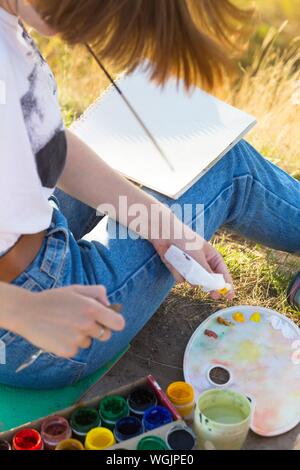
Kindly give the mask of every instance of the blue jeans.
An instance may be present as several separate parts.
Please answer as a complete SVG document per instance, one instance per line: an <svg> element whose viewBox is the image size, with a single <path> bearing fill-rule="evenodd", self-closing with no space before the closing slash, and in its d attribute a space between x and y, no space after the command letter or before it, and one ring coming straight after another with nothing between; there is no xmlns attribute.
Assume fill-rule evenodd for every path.
<svg viewBox="0 0 300 470"><path fill-rule="evenodd" d="M152 316L166 297L174 284L174 279L162 262L150 243L145 240L111 236L111 224L100 222L95 211L58 190L56 194L61 210L55 210L52 223L37 258L15 282L18 286L35 291L77 284L89 285L102 284L106 286L110 303L122 303L127 326L123 332L113 334L112 339L105 343L94 339L90 348L82 350L72 359L60 358L45 352L28 368L16 375L15 370L38 349L21 337L0 329L0 339L6 343L7 365L0 365L0 382L20 387L53 388L72 384L105 364L128 344ZM243 140L197 182L178 200L179 204L204 204L205 237L208 241L219 228L224 225L248 238L277 249L293 252L300 251L300 183L264 158ZM89 242L81 238L94 227L97 241ZM175 202L159 194L154 195L168 206ZM194 213L189 222L193 228L201 214ZM120 233L128 230L119 225Z"/></svg>

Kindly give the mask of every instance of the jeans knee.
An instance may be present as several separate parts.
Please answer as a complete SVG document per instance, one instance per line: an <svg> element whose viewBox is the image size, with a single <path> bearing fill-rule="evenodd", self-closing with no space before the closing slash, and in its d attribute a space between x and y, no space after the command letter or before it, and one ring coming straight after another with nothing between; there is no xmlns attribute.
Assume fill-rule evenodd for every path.
<svg viewBox="0 0 300 470"><path fill-rule="evenodd" d="M228 153L228 157L230 160L230 164L233 168L233 176L240 175L249 176L255 178L264 171L269 163L250 143L243 139L235 145Z"/></svg>

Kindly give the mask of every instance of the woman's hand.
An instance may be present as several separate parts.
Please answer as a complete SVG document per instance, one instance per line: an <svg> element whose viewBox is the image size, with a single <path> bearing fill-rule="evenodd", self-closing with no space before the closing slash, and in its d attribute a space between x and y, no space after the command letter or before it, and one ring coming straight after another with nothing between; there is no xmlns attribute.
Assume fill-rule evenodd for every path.
<svg viewBox="0 0 300 470"><path fill-rule="evenodd" d="M124 317L108 308L109 304L104 286L75 286L44 291L40 293L31 293L22 307L24 310L19 317L15 332L45 351L67 358L74 357L80 348L88 348L91 344L92 338L96 338L103 342L109 340L113 331L120 331L124 329L125 325Z"/></svg>
<svg viewBox="0 0 300 470"><path fill-rule="evenodd" d="M161 239L155 240L151 240L151 242L165 264L173 275L178 284L185 281L179 273L168 263L164 257L165 253L172 244L184 251L194 259L205 269L209 272L221 274L224 276L226 282L233 286L233 280L221 254L209 243L187 226L178 221L176 221L177 226L176 233L182 233L181 237L172 238L167 240ZM210 296L214 299L218 299L222 296L217 292L212 292ZM234 296L234 292L232 291L226 295L227 300L232 300Z"/></svg>

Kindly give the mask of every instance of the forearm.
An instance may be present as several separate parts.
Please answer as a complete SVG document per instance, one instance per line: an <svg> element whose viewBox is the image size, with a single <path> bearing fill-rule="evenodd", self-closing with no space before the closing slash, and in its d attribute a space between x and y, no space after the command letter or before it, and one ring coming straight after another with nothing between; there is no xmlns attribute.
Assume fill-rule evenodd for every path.
<svg viewBox="0 0 300 470"><path fill-rule="evenodd" d="M141 221L139 234L145 238L150 238L151 214L158 210L162 213L161 219L165 219L169 218L171 226L174 225L175 218L168 208L130 182L110 167L82 141L69 131L67 132L68 146L68 154L66 166L62 176L59 182L59 187L67 193L92 207L97 208L102 204L109 204L115 209L115 217L120 223L126 226L130 226L132 221L136 218L137 214L134 210L133 205L140 204L144 211L144 214L138 216ZM126 196L126 203L120 204L120 196ZM108 214L114 218L114 214Z"/></svg>
<svg viewBox="0 0 300 470"><path fill-rule="evenodd" d="M6 329L14 332L19 334L20 322L20 316L24 314L25 315L26 306L30 303L33 294L31 292L13 285L4 283L0 283L0 297L1 301L0 316L0 328Z"/></svg>

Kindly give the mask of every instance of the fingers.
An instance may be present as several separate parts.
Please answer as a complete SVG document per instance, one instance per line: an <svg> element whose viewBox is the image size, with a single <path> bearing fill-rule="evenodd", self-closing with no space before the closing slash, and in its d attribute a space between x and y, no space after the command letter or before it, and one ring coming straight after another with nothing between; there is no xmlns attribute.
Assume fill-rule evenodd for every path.
<svg viewBox="0 0 300 470"><path fill-rule="evenodd" d="M105 286L85 286L77 285L72 287L80 296L89 297L89 320L85 324L83 330L86 336L82 340L79 347L86 348L90 347L91 342L91 338L94 338L104 342L109 340L112 335L112 331L122 331L125 327L125 318L117 311L121 311L121 305L116 305L109 307L110 303L107 297Z"/></svg>
<svg viewBox="0 0 300 470"><path fill-rule="evenodd" d="M226 295L227 300L233 300L234 296L234 284L233 279L222 257L221 258L220 263L217 268L216 272L219 273L223 274L225 281L232 286L232 290L227 294Z"/></svg>
<svg viewBox="0 0 300 470"><path fill-rule="evenodd" d="M100 324L102 326L114 331L122 331L125 327L125 321L124 317L120 314L115 312L111 309L105 307L96 301L92 301L93 305L93 317L96 323Z"/></svg>
<svg viewBox="0 0 300 470"><path fill-rule="evenodd" d="M222 256L217 252L213 259L211 261L212 266L215 273L221 274L223 275L226 282L232 286L232 290L227 294L226 294L225 298L230 301L234 298L233 280L228 268ZM218 300L222 298L222 295L218 292L214 292L210 294L212 295L211 296L214 300Z"/></svg>
<svg viewBox="0 0 300 470"><path fill-rule="evenodd" d="M125 326L125 322L124 317L120 314L109 308L110 303L107 297L106 290L104 286L82 286L74 286L73 287L77 293L86 297L90 297L89 307L95 322L109 329L116 331L122 331ZM120 309L120 306L115 306L115 309Z"/></svg>
<svg viewBox="0 0 300 470"><path fill-rule="evenodd" d="M101 324L94 322L92 327L88 330L87 329L86 333L90 338L94 338L104 342L109 340L110 339L112 335L112 331Z"/></svg>
<svg viewBox="0 0 300 470"><path fill-rule="evenodd" d="M78 347L84 349L89 349L92 343L92 339L94 338L102 342L105 342L111 339L112 334L111 330L108 329L98 324L96 326L96 323L93 329L89 334L88 336L84 335L82 337L78 342Z"/></svg>
<svg viewBox="0 0 300 470"><path fill-rule="evenodd" d="M185 282L185 279L174 269L172 265L168 263L164 258L163 261L165 265L171 273L173 276L176 282L176 284L181 284Z"/></svg>
<svg viewBox="0 0 300 470"><path fill-rule="evenodd" d="M92 313L89 317L91 319L86 324L84 328L84 332L90 338L94 338L102 342L105 342L111 339L112 335L112 331L121 332L125 327L125 319L121 314L117 313L111 309L103 306L99 301L91 299ZM88 346L82 346L85 347L90 347ZM86 345L88 342L86 340Z"/></svg>
<svg viewBox="0 0 300 470"><path fill-rule="evenodd" d="M92 341L91 337L90 337L87 336L83 337L81 341L80 340L78 344L79 348L85 349L88 349L91 345Z"/></svg>
<svg viewBox="0 0 300 470"><path fill-rule="evenodd" d="M95 299L100 301L103 305L105 305L109 306L109 304L110 304L107 296L107 292L105 287L103 286L98 286L98 296L95 297Z"/></svg>
<svg viewBox="0 0 300 470"><path fill-rule="evenodd" d="M210 292L210 297L214 300L220 300L222 296L221 295L221 294L216 291L212 291L214 292Z"/></svg>
<svg viewBox="0 0 300 470"><path fill-rule="evenodd" d="M105 342L111 339L112 335L112 333L109 329L105 328L101 328L101 335L95 338L102 342Z"/></svg>
<svg viewBox="0 0 300 470"><path fill-rule="evenodd" d="M106 289L103 285L89 286L75 285L71 287L75 292L83 296L92 298L99 301L100 302L104 305L109 306L109 302L106 291Z"/></svg>
<svg viewBox="0 0 300 470"><path fill-rule="evenodd" d="M225 281L230 284L233 285L233 280L228 268L222 256L220 255L217 259L216 265L215 268L215 272L218 273L223 274Z"/></svg>

